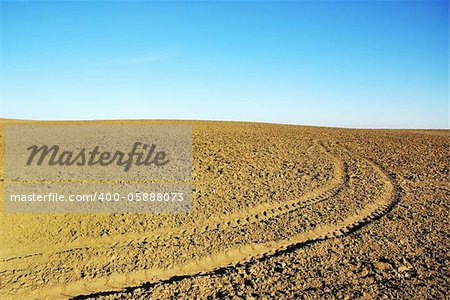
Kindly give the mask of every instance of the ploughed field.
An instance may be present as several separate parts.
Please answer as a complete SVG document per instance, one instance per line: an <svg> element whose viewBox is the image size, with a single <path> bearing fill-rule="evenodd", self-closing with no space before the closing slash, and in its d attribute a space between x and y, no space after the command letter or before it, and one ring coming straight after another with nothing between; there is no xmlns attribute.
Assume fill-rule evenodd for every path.
<svg viewBox="0 0 450 300"><path fill-rule="evenodd" d="M449 131L401 130L357 130L253 123L190 121L120 121L78 122L85 124L193 124L192 213L178 214L13 214L4 212L5 196L4 125L26 121L3 120L1 129L2 143L0 242L0 298L35 299L149 299L192 298L221 299L245 298L250 299L315 299L319 298L364 299L392 298L409 299L446 298L449 286L449 203L450 195L449 172Z"/></svg>

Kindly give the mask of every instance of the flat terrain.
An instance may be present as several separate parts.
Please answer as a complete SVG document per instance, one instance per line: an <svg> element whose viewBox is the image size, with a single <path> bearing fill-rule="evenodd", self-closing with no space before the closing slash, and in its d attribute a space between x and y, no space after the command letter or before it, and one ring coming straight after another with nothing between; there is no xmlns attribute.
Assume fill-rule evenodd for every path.
<svg viewBox="0 0 450 300"><path fill-rule="evenodd" d="M360 130L232 122L175 121L117 121L79 122L85 124L129 124L180 123L193 125L193 211L188 214L8 214L4 212L5 167L4 125L23 121L3 120L0 133L2 137L1 153L0 272L0 298L37 299L45 298L106 299L238 299L384 299L446 299L450 284L449 260L450 132L443 130Z"/></svg>

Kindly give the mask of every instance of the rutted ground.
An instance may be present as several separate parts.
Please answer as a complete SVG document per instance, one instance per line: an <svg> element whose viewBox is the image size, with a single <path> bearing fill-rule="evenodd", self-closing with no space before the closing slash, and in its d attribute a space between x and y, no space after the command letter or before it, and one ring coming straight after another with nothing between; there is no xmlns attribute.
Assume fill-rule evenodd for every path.
<svg viewBox="0 0 450 300"><path fill-rule="evenodd" d="M50 218L45 215L2 215L2 240L10 242L3 247L0 268L2 279L0 288L1 294L18 297L25 295L60 297L83 295L103 298L146 298L152 295L156 298L185 297L274 297L282 295L290 298L305 297L333 297L376 295L365 292L356 293L351 287L368 284L366 278L396 269L395 274L413 276L414 265L403 256L397 261L385 256L359 263L353 277L342 271L342 262L352 265L349 255L372 246L373 250L369 257L385 252L387 247L395 247L380 234L390 226L376 231L377 237L362 233L387 221L381 216L394 214L409 195L397 172L383 168L382 163L397 156L394 149L383 149L386 138L395 136L396 132L355 131L263 124L208 122L194 122L194 211L188 215L64 215ZM442 167L437 182L448 181L448 152L437 158ZM431 139L445 150L446 137L427 135ZM377 141L379 148L367 155L368 144L363 139ZM387 290L389 283L372 280L370 292L381 286ZM448 246L448 236L437 236L442 247ZM391 225L402 236L400 224ZM448 187L441 186L440 193L448 193ZM395 295L409 297L406 290ZM24 228L26 222L40 225ZM445 254L440 263L449 263ZM14 239L13 235L22 233L21 239ZM69 232L54 229L63 227ZM431 151L424 147L424 155ZM389 150L393 153L383 156ZM365 243L359 241L362 235Z"/></svg>

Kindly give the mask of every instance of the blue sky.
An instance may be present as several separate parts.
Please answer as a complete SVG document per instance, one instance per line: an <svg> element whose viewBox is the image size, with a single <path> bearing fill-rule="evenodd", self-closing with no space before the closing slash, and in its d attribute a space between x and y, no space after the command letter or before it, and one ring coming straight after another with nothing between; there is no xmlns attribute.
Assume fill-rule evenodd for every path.
<svg viewBox="0 0 450 300"><path fill-rule="evenodd" d="M31 119L193 119L238 120L346 127L385 128L448 128L448 46L448 1L318 1L280 1L166 2L132 1L64 2L0 1L0 117Z"/></svg>

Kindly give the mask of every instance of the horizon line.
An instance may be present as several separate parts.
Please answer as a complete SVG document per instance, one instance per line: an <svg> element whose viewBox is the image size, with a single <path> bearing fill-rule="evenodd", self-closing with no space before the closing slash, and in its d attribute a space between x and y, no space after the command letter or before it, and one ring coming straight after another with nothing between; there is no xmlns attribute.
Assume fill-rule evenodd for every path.
<svg viewBox="0 0 450 300"><path fill-rule="evenodd" d="M140 118L132 119L134 118L120 119L63 119L26 119L14 118L0 117L0 121L9 121L32 122L92 122L99 121L97 122L120 121L178 121L187 122L191 121L196 122L216 122L245 123L264 124L281 125L324 128L335 129L363 130L412 130L410 131L418 130L441 131L450 131L450 128L425 128L415 127L405 128L383 127L346 127L340 126L318 125L305 124L293 123L281 123L265 121L232 120L203 119L144 119Z"/></svg>

